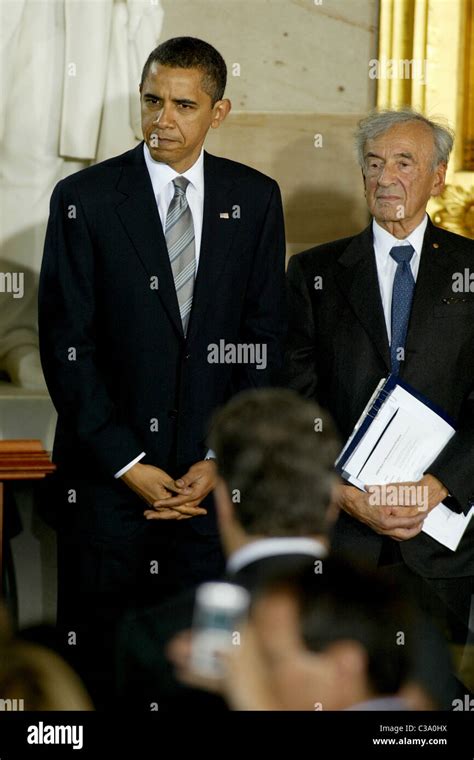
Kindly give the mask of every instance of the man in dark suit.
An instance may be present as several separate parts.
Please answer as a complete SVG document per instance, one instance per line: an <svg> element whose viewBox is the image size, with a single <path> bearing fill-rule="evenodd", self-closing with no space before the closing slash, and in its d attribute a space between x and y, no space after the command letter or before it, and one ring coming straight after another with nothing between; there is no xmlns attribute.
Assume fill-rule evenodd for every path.
<svg viewBox="0 0 474 760"><path fill-rule="evenodd" d="M215 493L219 530L227 558L226 579L243 586L253 595L262 584L276 573L288 573L313 560L315 572L322 571L321 560L326 554L333 476L332 467L338 444L331 421L315 404L301 399L289 390L268 389L248 391L231 400L217 415L212 424L210 444L216 453L219 478ZM127 615L120 629L117 650L118 685L121 704L129 709L150 710L213 709L224 706L216 698L179 686L165 652L168 641L177 633L191 626L196 591L189 590L161 605Z"/></svg>
<svg viewBox="0 0 474 760"><path fill-rule="evenodd" d="M53 458L58 467L56 502L59 531L59 623L92 670L92 654L105 664L116 617L131 600L153 598L220 574L224 566L210 494L216 481L216 466L205 446L206 423L213 410L242 388L270 385L281 364L280 342L284 331L284 229L280 191L275 181L246 166L207 154L202 148L208 129L219 127L232 107L224 96L226 66L218 51L203 41L187 37L168 40L153 51L145 64L140 89L144 142L132 150L66 178L57 185L52 196L39 293L40 346L44 373L58 416Z"/></svg>
<svg viewBox="0 0 474 760"><path fill-rule="evenodd" d="M309 558L295 570L287 570L267 580L254 603L247 623L242 627L240 645L231 648L220 676L208 679L194 667L192 655L193 637L188 630L174 637L168 648L169 656L176 667L177 677L184 683L222 695L232 710L294 711L363 710L379 711L406 710L414 706L405 696L403 687L413 670L413 661L417 646L416 616L402 589L397 583L339 557L328 557L324 562L324 572L315 575L313 564ZM395 643L401 629L405 634L403 647Z"/></svg>
<svg viewBox="0 0 474 760"><path fill-rule="evenodd" d="M434 227L425 211L429 199L442 193L452 140L450 131L409 109L375 113L360 123L357 142L368 206L374 221L359 235L325 244L292 257L288 268L289 324L287 364L290 386L309 398L315 398L332 413L342 437L346 440L381 378L392 372L426 396L457 421L457 432L421 479L429 511L443 500L452 510L467 513L474 498L474 292L457 293L453 287L456 278L474 265L474 241ZM335 528L333 548L363 557L375 565L394 568L410 575L411 583L419 587L419 600L430 603L437 615L449 618L453 629L467 625L474 586L473 520L455 553L421 531L426 513L415 506L372 505L369 494L344 483L340 493L341 514Z"/></svg>

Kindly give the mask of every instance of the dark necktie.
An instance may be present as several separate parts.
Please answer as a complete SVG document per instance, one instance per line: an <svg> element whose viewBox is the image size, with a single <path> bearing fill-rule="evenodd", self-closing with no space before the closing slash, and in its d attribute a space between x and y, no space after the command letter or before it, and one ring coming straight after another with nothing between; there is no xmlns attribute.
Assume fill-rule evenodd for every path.
<svg viewBox="0 0 474 760"><path fill-rule="evenodd" d="M404 353L400 349L404 351L415 284L410 264L415 249L410 245L392 247L389 255L398 263L393 283L391 317L391 370L393 374L398 374L400 357Z"/></svg>
<svg viewBox="0 0 474 760"><path fill-rule="evenodd" d="M192 215L186 196L186 190L189 180L182 176L178 176L173 181L175 192L167 213L165 231L165 236L174 279L184 334L186 335L192 303L196 267L195 252L195 239Z"/></svg>

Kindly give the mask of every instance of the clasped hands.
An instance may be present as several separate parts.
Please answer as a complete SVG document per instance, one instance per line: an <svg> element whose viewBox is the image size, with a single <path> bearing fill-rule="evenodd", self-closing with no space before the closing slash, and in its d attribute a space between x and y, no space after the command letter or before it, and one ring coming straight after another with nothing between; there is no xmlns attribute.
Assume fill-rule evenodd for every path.
<svg viewBox="0 0 474 760"><path fill-rule="evenodd" d="M436 478L430 474L426 474L418 482L395 483L382 486L367 486L365 492L348 485L340 485L337 494L338 505L351 516L367 525L377 533L401 542L414 537L422 530L424 520L431 510L448 496L448 489Z"/></svg>
<svg viewBox="0 0 474 760"><path fill-rule="evenodd" d="M143 514L147 520L182 520L201 515L207 514L207 510L199 506L202 501L215 487L217 478L217 468L214 460L208 459L194 464L181 478L174 480L163 470L152 465L143 464L139 462L129 469L121 478L124 483L149 505Z"/></svg>

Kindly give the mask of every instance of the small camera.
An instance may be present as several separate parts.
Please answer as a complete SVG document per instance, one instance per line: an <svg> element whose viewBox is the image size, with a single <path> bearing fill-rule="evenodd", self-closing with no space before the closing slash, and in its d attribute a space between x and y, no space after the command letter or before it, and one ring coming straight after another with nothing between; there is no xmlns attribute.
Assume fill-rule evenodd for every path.
<svg viewBox="0 0 474 760"><path fill-rule="evenodd" d="M250 596L247 590L240 586L224 582L203 583L197 590L193 621L193 631L191 657L191 666L193 670L206 677L217 678L223 674L223 664L220 655L230 650L233 645L240 643L240 629L247 616L250 602Z"/></svg>

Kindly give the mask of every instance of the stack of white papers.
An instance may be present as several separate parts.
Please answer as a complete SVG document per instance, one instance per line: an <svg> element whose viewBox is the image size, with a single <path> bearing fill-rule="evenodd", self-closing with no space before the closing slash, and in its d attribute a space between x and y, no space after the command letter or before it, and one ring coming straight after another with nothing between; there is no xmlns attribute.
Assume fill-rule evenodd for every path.
<svg viewBox="0 0 474 760"><path fill-rule="evenodd" d="M441 503L427 515L423 525L423 531L453 551L456 550L464 533L468 526L470 520L474 514L474 505L466 515L456 513Z"/></svg>
<svg viewBox="0 0 474 760"><path fill-rule="evenodd" d="M362 490L367 486L420 480L455 432L452 422L442 411L409 386L391 375L388 379L380 382L339 457L336 462L336 467L344 479ZM474 506L467 515L455 513L441 503L429 513L424 521L423 530L433 538L454 551L457 547L474 512Z"/></svg>

